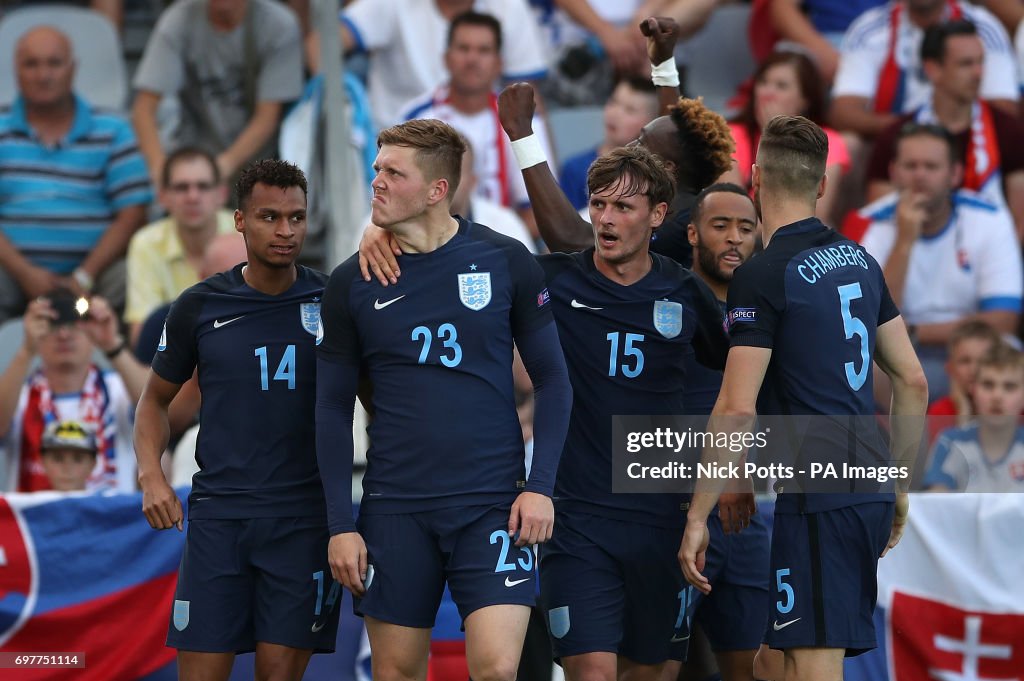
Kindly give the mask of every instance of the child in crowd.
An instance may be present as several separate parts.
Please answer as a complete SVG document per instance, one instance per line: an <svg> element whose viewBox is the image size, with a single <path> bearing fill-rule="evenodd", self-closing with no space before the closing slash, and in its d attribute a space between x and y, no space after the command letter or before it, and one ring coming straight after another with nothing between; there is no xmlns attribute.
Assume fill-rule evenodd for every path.
<svg viewBox="0 0 1024 681"><path fill-rule="evenodd" d="M42 439L40 452L43 467L53 490L65 492L86 490L86 482L96 466L98 448L95 434L91 428L76 421L52 421L45 430Z"/></svg>
<svg viewBox="0 0 1024 681"><path fill-rule="evenodd" d="M948 344L948 357L944 367L949 379L949 394L941 396L930 404L927 414L928 446L933 445L941 432L950 427L967 425L976 413L971 396L971 389L979 360L1001 340L999 334L988 323L978 320L969 320L960 324L952 331Z"/></svg>
<svg viewBox="0 0 1024 681"><path fill-rule="evenodd" d="M1000 341L979 360L971 391L977 418L966 426L956 427L943 431L933 450L931 463L924 480L924 488L934 491L1003 492L1024 492L1024 429L1020 425L1020 415L1024 406L1024 353Z"/></svg>
<svg viewBox="0 0 1024 681"><path fill-rule="evenodd" d="M965 425L975 413L970 395L979 360L1001 341L998 333L988 324L982 321L970 320L959 325L951 334L948 346L948 358L945 368L949 377L950 389L949 394L938 399L929 406L928 415L936 417L947 416L957 417L955 422L951 421L949 425Z"/></svg>

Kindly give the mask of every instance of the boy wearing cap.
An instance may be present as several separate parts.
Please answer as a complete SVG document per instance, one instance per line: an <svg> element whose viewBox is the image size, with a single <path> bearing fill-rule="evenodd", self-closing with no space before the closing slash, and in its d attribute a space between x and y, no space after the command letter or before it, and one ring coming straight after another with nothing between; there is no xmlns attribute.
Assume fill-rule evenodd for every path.
<svg viewBox="0 0 1024 681"><path fill-rule="evenodd" d="M41 458L43 468L53 490L65 492L86 490L88 478L96 466L98 448L94 429L76 421L53 421L44 432L41 444Z"/></svg>

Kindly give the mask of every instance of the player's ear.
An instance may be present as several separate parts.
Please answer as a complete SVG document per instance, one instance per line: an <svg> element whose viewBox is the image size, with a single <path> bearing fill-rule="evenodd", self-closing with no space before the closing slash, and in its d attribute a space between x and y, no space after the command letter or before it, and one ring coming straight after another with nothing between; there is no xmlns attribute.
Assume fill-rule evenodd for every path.
<svg viewBox="0 0 1024 681"><path fill-rule="evenodd" d="M653 207L651 213L651 225L654 230L658 229L662 224L666 215L667 215L668 205L666 202L660 202Z"/></svg>
<svg viewBox="0 0 1024 681"><path fill-rule="evenodd" d="M751 165L751 189L755 194L760 184L760 169L756 162Z"/></svg>
<svg viewBox="0 0 1024 681"><path fill-rule="evenodd" d="M237 231L240 233L244 233L245 225L244 213L240 209L236 209L233 215L236 232Z"/></svg>
<svg viewBox="0 0 1024 681"><path fill-rule="evenodd" d="M428 196L428 205L433 205L445 199L449 194L449 183L447 179L442 177L433 182Z"/></svg>
<svg viewBox="0 0 1024 681"><path fill-rule="evenodd" d="M828 175L824 173L819 183L817 194L817 199L821 199L825 193L828 180Z"/></svg>
<svg viewBox="0 0 1024 681"><path fill-rule="evenodd" d="M694 248L697 244L697 228L695 224L691 222L687 227L687 239L689 244Z"/></svg>

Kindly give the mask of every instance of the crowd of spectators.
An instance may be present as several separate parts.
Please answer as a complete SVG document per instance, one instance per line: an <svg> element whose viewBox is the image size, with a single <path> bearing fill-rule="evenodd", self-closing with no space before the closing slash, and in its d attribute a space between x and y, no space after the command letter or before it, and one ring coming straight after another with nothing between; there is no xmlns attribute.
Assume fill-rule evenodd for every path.
<svg viewBox="0 0 1024 681"><path fill-rule="evenodd" d="M699 30L725 0L353 0L344 3L336 27L313 19L309 0L176 0L163 5L133 76L134 97L127 111L100 110L73 87L76 64L69 37L53 27L36 26L19 37L13 59L18 95L0 114L0 323L21 324L22 333L6 334L13 358L0 374L0 416L7 490L51 488L134 489L130 428L131 407L169 305L182 290L243 257L231 210L231 178L250 160L275 155L282 118L320 66L320 35L337 29L344 50L367 88L369 110L362 113L378 128L417 117L441 118L456 127L468 141L463 182L452 209L543 250L521 176L498 118L497 93L508 81L532 81L543 96L533 125L575 209L586 207L585 172L595 157L637 139L661 109L650 79L650 60L638 24L647 15L672 16L685 36ZM825 127L830 147L827 190L819 203L819 217L861 243L880 262L928 372L933 410L966 429L979 414L975 394L979 364L1011 373L1015 360L984 355L1016 351L1024 287L1020 241L1024 233L1024 128L1020 103L1024 56L1024 0L857 0L754 0L751 35L768 48L726 111L735 147L732 167L719 178L749 188L752 162L762 127L775 114L803 114ZM583 153L559 160L548 114L566 101L603 106L603 123ZM120 30L125 10L122 0L78 2L108 17ZM174 424L180 432L193 425L198 389L194 387ZM82 483L74 482L74 466L90 468ZM74 307L79 297L91 301L84 316ZM948 487L955 474L929 478ZM657 151L672 158L671 137ZM363 225L334 226L356 232Z"/></svg>

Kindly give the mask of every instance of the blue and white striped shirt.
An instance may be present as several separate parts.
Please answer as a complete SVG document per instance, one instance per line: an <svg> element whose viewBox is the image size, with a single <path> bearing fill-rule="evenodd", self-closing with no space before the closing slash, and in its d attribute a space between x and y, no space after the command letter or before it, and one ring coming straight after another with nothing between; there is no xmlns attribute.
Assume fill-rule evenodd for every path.
<svg viewBox="0 0 1024 681"><path fill-rule="evenodd" d="M80 264L97 243L118 212L130 206L149 203L153 197L146 167L130 123L118 114L94 108L81 98L75 95L75 119L67 135L53 146L44 145L27 121L24 100L20 97L9 107L0 110L0 229L19 251L34 264L60 274L69 273Z"/></svg>

